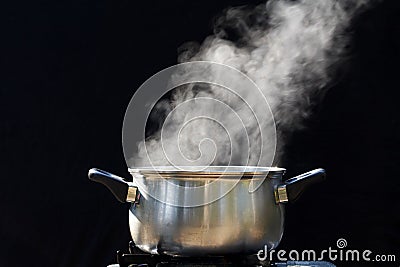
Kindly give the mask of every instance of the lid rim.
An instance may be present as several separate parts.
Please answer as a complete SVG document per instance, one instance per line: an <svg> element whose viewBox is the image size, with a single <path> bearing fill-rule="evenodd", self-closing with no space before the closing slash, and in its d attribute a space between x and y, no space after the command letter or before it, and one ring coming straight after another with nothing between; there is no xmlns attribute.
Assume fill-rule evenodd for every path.
<svg viewBox="0 0 400 267"><path fill-rule="evenodd" d="M221 176L225 177L232 176L261 176L266 175L270 176L269 172L273 174L280 173L284 173L287 169L276 167L268 167L246 166L205 166L203 167L209 170L199 170L202 166L191 166L179 167L175 168L171 166L157 166L155 167L144 167L128 168L128 171L132 174L136 174L138 173L144 176L176 176L180 177L184 176L197 177L211 177ZM187 168L197 168L192 170ZM186 168L188 169L177 169L179 168ZM221 171L217 170L221 168Z"/></svg>

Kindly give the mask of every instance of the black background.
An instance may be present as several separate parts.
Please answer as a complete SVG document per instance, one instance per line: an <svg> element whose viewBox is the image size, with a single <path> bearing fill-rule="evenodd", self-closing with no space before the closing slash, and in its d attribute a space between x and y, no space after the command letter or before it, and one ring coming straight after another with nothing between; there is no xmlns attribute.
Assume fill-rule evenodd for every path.
<svg viewBox="0 0 400 267"><path fill-rule="evenodd" d="M176 63L177 48L186 41L201 41L212 32L212 19L226 7L259 2L241 1L193 1L173 0L167 1L89 0L29 1L2 2L1 29L1 61L2 65L0 93L0 167L0 266L20 266L27 264L34 266L104 266L115 261L115 250L126 248L130 238L128 226L128 206L119 204L103 186L89 182L87 172L90 167L99 167L123 176L128 176L121 145L121 128L125 109L136 88L155 72ZM318 167L326 168L329 180L311 189L296 203L287 207L286 227L280 249L323 249L336 246L337 238L346 238L350 249L369 249L376 253L396 254L399 262L400 232L400 125L399 110L400 16L399 1L386 1L362 15L354 24L352 30L353 41L350 55L341 67L343 74L316 109L305 129L296 133L287 149L283 167L288 168L287 177Z"/></svg>

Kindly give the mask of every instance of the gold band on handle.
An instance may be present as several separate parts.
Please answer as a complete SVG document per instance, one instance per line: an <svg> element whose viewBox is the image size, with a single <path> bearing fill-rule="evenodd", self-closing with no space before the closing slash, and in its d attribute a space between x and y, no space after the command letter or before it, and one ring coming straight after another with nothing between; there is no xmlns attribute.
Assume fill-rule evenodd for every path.
<svg viewBox="0 0 400 267"><path fill-rule="evenodd" d="M275 199L277 204L282 203L286 203L288 202L288 198L286 189L286 185L280 185L282 186L278 186L278 187L275 191Z"/></svg>
<svg viewBox="0 0 400 267"><path fill-rule="evenodd" d="M137 204L139 203L139 195L138 188L135 186L129 186L128 189L126 200L128 202L134 203Z"/></svg>

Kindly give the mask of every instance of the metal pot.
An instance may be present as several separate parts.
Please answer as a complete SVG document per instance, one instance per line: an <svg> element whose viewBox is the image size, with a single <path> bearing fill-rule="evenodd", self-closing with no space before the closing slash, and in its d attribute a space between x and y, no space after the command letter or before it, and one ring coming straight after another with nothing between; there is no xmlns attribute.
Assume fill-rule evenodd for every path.
<svg viewBox="0 0 400 267"><path fill-rule="evenodd" d="M90 169L89 178L108 187L120 202L132 202L129 213L129 222L132 238L138 248L148 253L186 256L201 255L221 255L237 253L246 254L256 253L266 245L270 249L275 248L280 242L284 227L284 207L283 203L295 201L306 187L325 178L325 172L322 168L311 171L282 182L282 177L286 169L271 167L220 167L214 166L202 171L192 169L178 170L166 167L129 169L133 177L133 182L128 182L122 178L98 169ZM258 181L259 185L253 193L249 189L249 185ZM195 206L193 201L197 201L207 198L207 204ZM181 188L195 188L199 190L189 192ZM213 183L213 187L206 186Z"/></svg>

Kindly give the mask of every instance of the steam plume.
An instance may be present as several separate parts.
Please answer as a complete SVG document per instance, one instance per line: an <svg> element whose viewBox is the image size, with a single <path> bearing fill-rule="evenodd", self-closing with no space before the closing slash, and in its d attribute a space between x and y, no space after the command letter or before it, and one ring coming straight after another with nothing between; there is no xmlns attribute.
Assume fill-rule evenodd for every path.
<svg viewBox="0 0 400 267"><path fill-rule="evenodd" d="M345 52L349 37L346 31L355 15L371 4L361 0L310 0L288 1L272 0L254 8L242 7L229 9L216 21L215 34L207 38L201 45L190 43L183 45L179 57L179 62L198 61L212 61L232 66L249 76L259 87L269 103L277 128L277 153L274 157L275 148L273 122L270 114L265 114L257 121L254 117L251 108L256 114L265 102L261 99L255 99L247 88L241 88L238 97L227 90L218 86L201 84L184 86L175 90L170 100L160 102L155 108L167 118L159 131L145 141L139 144L139 152L135 160L135 166L149 165L149 157L153 165L228 165L269 165L271 158L278 165L286 139L293 131L302 127L305 119L309 116L313 106L322 96L332 78L332 74ZM248 107L242 99L252 99L253 106ZM183 75L190 75L190 69L176 75L176 79ZM225 103L231 109L222 107L221 102ZM221 74L210 72L216 76ZM212 101L207 99L215 99L220 101ZM240 123L245 126L239 128ZM242 152L249 149L249 153Z"/></svg>

